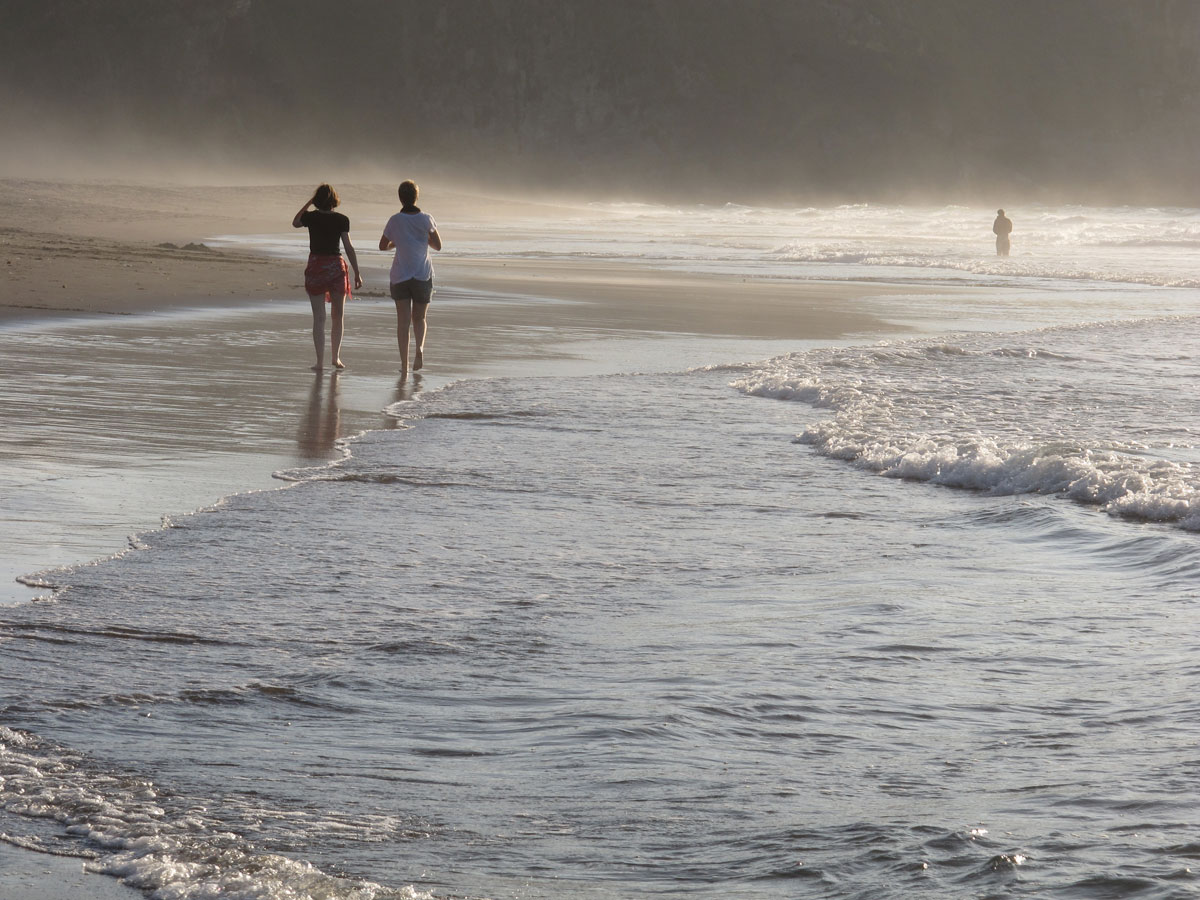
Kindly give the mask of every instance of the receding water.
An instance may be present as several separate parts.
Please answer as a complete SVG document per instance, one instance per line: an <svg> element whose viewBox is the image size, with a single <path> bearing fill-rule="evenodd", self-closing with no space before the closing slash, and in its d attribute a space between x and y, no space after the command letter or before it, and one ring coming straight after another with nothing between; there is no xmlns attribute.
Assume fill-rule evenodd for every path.
<svg viewBox="0 0 1200 900"><path fill-rule="evenodd" d="M310 472L287 490L241 495L144 538L144 550L70 572L64 599L9 611L4 631L10 702L3 717L56 743L4 732L7 831L21 812L52 816L71 836L43 827L42 840L104 847L103 868L181 897L203 880L242 897L277 879L294 890L316 878L330 896L355 896L355 879L446 896L955 896L1048 891L1087 896L1130 890L1165 898L1193 890L1191 798L1197 785L1197 544L1189 532L1113 519L1058 495L995 496L877 477L793 441L821 414L807 405L746 396L729 385L752 368L665 375L499 380L455 385L399 409L413 427L366 435L345 462ZM318 866L324 876L272 857L276 852Z"/></svg>

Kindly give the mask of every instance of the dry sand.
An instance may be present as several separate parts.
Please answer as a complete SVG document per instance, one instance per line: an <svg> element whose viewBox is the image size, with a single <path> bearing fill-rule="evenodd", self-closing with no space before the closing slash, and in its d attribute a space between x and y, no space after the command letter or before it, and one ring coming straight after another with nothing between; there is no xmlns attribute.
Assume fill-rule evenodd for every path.
<svg viewBox="0 0 1200 900"><path fill-rule="evenodd" d="M238 298L278 296L298 280L292 266L246 254L216 253L202 246L205 237L230 231L270 228L273 214L283 211L270 205L259 218L254 204L229 206L230 215L223 215L217 189L150 188L115 184L79 184L8 179L0 181L5 202L0 209L0 257L3 261L5 290L0 298L0 321L41 316L65 311L119 314ZM262 204L272 200L272 192L259 197Z"/></svg>
<svg viewBox="0 0 1200 900"><path fill-rule="evenodd" d="M346 374L311 374L310 318L297 263L208 247L212 236L285 232L308 187L210 188L1 180L0 249L6 276L0 307L0 416L6 463L0 481L6 501L0 520L0 604L27 602L33 592L15 583L15 576L107 555L123 549L128 535L157 526L162 514L179 515L234 491L272 487L271 471L322 462L340 455L338 440L366 428L393 427L382 407L460 377L650 371L762 357L794 349L802 342L886 336L903 330L877 313L902 290L875 285L801 284L661 272L632 265L454 259L454 230L544 212L537 208L429 192L425 205L437 211L448 253L438 260L438 293L432 309L427 371L404 382L398 378L392 305L385 299L387 255L375 251L378 230L396 205L385 188L349 187L342 192L368 285L347 311ZM0 857L0 896L36 900L118 896L125 891L106 879L73 880L79 865L3 847Z"/></svg>
<svg viewBox="0 0 1200 900"><path fill-rule="evenodd" d="M285 233L310 186L196 187L96 184L0 179L6 202L0 210L0 254L5 272L5 289L0 298L0 322L82 312L120 314L271 299L303 299L303 270L292 261L211 248L205 241L219 235ZM627 265L453 259L449 253L438 259L438 286L580 301L590 308L575 308L566 318L570 324L587 323L603 327L776 338L827 338L879 330L883 323L867 312L861 300L905 292L885 286L819 284L690 275ZM352 235L368 282L362 295L386 298L386 256L375 249L382 225L397 206L385 186L352 186L342 189L342 210L353 216ZM548 207L453 194L428 194L428 207L436 209L451 250L454 222L493 225L499 221L519 230L521 218L549 212Z"/></svg>

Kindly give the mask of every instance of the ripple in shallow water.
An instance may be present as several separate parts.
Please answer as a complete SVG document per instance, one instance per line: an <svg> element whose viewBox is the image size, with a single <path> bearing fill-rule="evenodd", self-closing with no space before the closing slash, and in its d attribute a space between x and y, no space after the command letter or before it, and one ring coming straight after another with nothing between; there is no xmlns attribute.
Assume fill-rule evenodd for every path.
<svg viewBox="0 0 1200 900"><path fill-rule="evenodd" d="M1188 861L1188 799L1196 787L1195 597L1178 577L1197 558L1188 533L1139 529L1052 498L993 497L871 477L790 442L815 413L800 404L766 403L728 390L725 373L492 382L456 385L412 409L445 413L402 431L367 435L352 458L286 490L242 496L142 539L146 549L64 575L72 586L58 602L13 610L0 628L6 651L23 664L7 681L26 698L12 718L42 738L6 731L5 831L44 814L113 867L155 883L171 860L195 864L188 872L248 892L272 877L293 888L319 882L333 897L364 889L358 880L455 896L942 896L1121 889L1122 879L1148 880L1147 896L1171 896ZM38 641L38 634L87 634L87 646ZM131 639L131 635L189 635L187 642Z"/></svg>

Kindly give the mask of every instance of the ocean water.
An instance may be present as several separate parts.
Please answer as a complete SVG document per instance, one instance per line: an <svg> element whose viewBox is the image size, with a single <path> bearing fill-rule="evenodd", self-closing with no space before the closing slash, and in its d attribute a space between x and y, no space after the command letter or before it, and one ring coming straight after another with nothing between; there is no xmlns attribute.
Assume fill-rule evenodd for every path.
<svg viewBox="0 0 1200 900"><path fill-rule="evenodd" d="M672 207L633 203L596 203L555 209L543 217L523 217L519 223L439 220L457 239L447 252L458 257L619 260L668 268L813 280L846 280L1012 287L1015 278L1026 286L1080 292L1110 291L1117 286L1200 288L1200 277L1189 261L1200 247L1200 211L1191 208L1093 207L1057 206L1007 210L1015 224L1010 258L996 258L991 225L996 210L961 206L930 208L862 204L823 208L755 208L734 204L712 207ZM303 253L304 237L290 233L252 237L259 250L294 257ZM246 236L224 236L208 243L245 244ZM362 233L368 236L384 223L364 222Z"/></svg>
<svg viewBox="0 0 1200 900"><path fill-rule="evenodd" d="M1015 210L1014 258L988 258L989 211L872 209L775 211L591 207L531 228L524 243L464 228L463 254L573 256L772 277L911 280L983 290L990 301L945 299L973 327L932 336L799 348L779 356L674 370L468 380L398 398L388 411L398 427L365 432L335 461L279 472L280 489L239 494L145 534L119 556L37 576L54 599L0 609L0 831L11 843L92 857L90 865L161 898L1023 897L1200 897L1195 801L1200 779L1200 410L1192 397L1200 340L1189 258L1194 211ZM966 220L984 220L984 239L967 238ZM868 247L835 260L819 248ZM1036 221L1045 240L1021 246Z"/></svg>

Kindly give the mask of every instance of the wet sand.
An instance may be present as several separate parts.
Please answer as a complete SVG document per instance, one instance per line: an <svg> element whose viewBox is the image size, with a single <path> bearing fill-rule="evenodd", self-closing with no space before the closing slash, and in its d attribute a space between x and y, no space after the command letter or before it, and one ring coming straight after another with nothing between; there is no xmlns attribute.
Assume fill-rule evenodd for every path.
<svg viewBox="0 0 1200 900"><path fill-rule="evenodd" d="M340 440L364 429L395 427L384 407L459 378L659 371L767 357L813 343L892 336L906 330L889 315L906 292L878 285L781 283L663 272L627 265L440 258L424 372L400 379L392 303L385 298L387 255L374 250L374 232L395 204L362 199L354 203L364 227L357 241L368 285L347 313L346 372L313 374L309 307L296 263L206 246L214 235L283 231L304 197L301 188L187 188L0 181L16 201L0 213L0 257L5 260L6 286L0 301L0 363L11 376L0 381L0 439L6 463L0 471L0 604L24 603L70 577L50 571L37 589L17 583L16 577L119 553L134 535L237 491L279 487L271 472L322 464L342 454ZM130 892L100 875L74 880L80 864L4 846L0 858L0 896L30 900L130 896ZM470 197L444 197L442 221L474 222ZM346 207L356 200L354 188L342 192ZM453 231L442 227L449 250Z"/></svg>
<svg viewBox="0 0 1200 900"><path fill-rule="evenodd" d="M33 852L0 842L0 896L7 900L135 900L143 894L111 878L85 871L85 860Z"/></svg>

